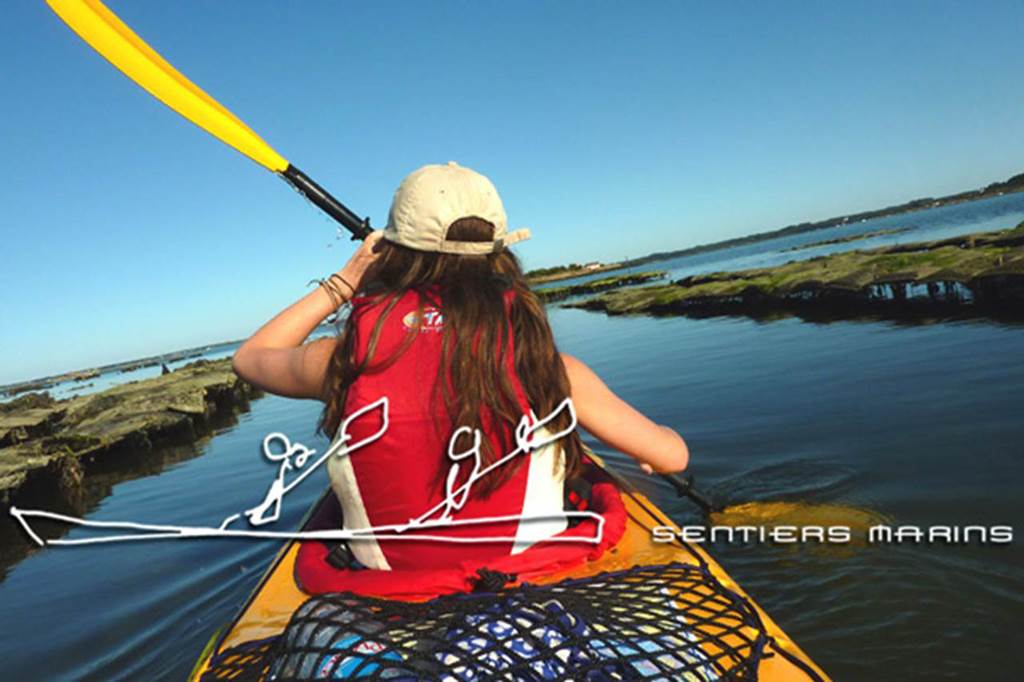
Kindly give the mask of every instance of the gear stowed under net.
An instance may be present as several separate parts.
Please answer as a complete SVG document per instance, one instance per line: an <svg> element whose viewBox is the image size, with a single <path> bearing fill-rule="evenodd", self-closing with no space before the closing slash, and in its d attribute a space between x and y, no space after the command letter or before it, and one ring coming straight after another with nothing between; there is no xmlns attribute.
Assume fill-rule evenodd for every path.
<svg viewBox="0 0 1024 682"><path fill-rule="evenodd" d="M341 593L311 598L297 610L284 633L273 640L235 647L216 656L203 680L312 680L358 678L370 680L555 680L570 677L577 680L754 680L769 639L754 606L720 584L705 566L676 563L641 567L543 586L527 585L493 594L451 595L420 603L396 602Z"/></svg>

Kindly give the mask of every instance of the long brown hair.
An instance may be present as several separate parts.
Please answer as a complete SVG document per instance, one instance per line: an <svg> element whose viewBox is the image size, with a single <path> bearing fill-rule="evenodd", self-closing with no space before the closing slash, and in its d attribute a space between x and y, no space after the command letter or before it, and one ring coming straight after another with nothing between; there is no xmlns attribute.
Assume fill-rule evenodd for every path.
<svg viewBox="0 0 1024 682"><path fill-rule="evenodd" d="M468 426L486 433L485 422L503 426L495 430L503 452L495 452L488 438L482 438L481 456L485 467L509 451L512 428L523 415L507 370L506 357L510 344L514 347L514 368L531 407L540 418L550 414L571 393L566 370L556 347L543 305L529 287L516 257L507 248L487 255L470 255L421 252L382 239L380 256L365 274L360 289L384 307L370 335L365 357L358 363L354 353L358 346L353 315L346 321L329 364L323 392L327 398L319 430L332 437L341 423L348 390L361 374L381 372L395 362L416 337L414 332L389 357L374 358L384 321L404 294L411 290L418 294L418 321L428 305L436 305L444 316L440 369L433 391L434 400L441 399L454 427ZM491 241L494 225L482 219L471 217L458 220L448 230L447 239L461 241ZM584 446L575 430L558 441L565 456L566 477L571 477L581 468ZM474 493L487 496L512 475L514 460L490 473L474 486ZM564 411L548 425L553 433L567 428L571 419ZM508 309L503 295L510 288L515 295Z"/></svg>

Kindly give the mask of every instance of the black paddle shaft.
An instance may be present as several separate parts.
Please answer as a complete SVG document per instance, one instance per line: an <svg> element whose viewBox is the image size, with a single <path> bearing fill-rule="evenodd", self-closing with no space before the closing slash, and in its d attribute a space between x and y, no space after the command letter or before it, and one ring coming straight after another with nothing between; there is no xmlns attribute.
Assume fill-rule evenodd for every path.
<svg viewBox="0 0 1024 682"><path fill-rule="evenodd" d="M708 499L693 488L693 479L692 475L681 476L672 474L661 474L662 478L672 485L679 496L688 498L696 504L706 514L710 514L714 512L719 511Z"/></svg>
<svg viewBox="0 0 1024 682"><path fill-rule="evenodd" d="M354 240L365 240L372 231L369 218L360 218L353 212L295 166L289 164L281 176L305 197L352 233Z"/></svg>

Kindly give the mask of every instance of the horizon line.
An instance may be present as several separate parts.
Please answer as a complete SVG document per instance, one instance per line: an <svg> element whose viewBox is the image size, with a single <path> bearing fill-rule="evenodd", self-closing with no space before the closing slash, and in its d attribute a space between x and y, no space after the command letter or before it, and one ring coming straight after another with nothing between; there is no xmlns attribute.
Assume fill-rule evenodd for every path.
<svg viewBox="0 0 1024 682"><path fill-rule="evenodd" d="M768 240L777 236L787 236L785 231L797 228L806 228L795 233L809 232L845 224L866 214L873 214L863 220L878 218L893 214L914 212L939 207L934 204L919 206L923 202L975 201L1007 194L1024 192L1024 172L1010 176L1005 180L992 182L980 188L965 190L937 197L919 197L884 207L791 224L781 227L722 240L661 251L609 263L627 267L684 255L691 251L705 252L724 249L748 240ZM119 366L139 362L158 360L164 356L189 352L213 346L227 345L240 342L243 338L205 343L195 346L158 353L146 356L64 371L49 375L22 380L0 385L0 391L5 392L23 385L64 377L81 372L98 371L102 374ZM314 331L328 323L324 322L317 326Z"/></svg>

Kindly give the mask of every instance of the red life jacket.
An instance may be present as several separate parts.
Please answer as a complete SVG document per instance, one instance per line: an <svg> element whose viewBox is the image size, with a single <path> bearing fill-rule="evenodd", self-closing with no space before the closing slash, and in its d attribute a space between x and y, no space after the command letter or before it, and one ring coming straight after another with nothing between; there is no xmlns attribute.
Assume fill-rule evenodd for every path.
<svg viewBox="0 0 1024 682"><path fill-rule="evenodd" d="M445 479L454 463L448 453L453 427L435 387L439 371L444 317L439 305L425 304L422 320L417 324L420 294L410 290L399 299L382 323L371 365L389 357L406 342L410 344L394 362L379 371L363 372L348 391L344 414L349 415L387 396L387 429L379 439L350 453L334 455L326 463L332 487L341 504L347 529L402 525L445 503ZM451 542L438 539L420 540L394 539L359 539L348 542L354 557L369 568L398 570L452 567L466 562L481 563L521 552L533 543L566 530L566 520L524 521L518 519L455 527L414 529L404 532L451 538L493 538L486 542ZM485 498L471 491L463 507L450 513L455 521L527 514L559 514L563 507L562 454L556 443L516 457L504 465L513 471L501 486ZM375 327L388 306L373 297L353 300L353 319L357 360L364 359ZM346 430L352 444L381 430L382 417L378 409L352 422ZM510 435L513 425L485 421L493 454L501 457L515 448L515 437L508 436L502 445L498 428ZM523 414L530 414L530 406L515 371L510 326L510 343L503 360ZM471 457L459 463L462 481L473 464ZM511 304L513 292L506 293L506 310ZM460 448L472 439L462 438Z"/></svg>

